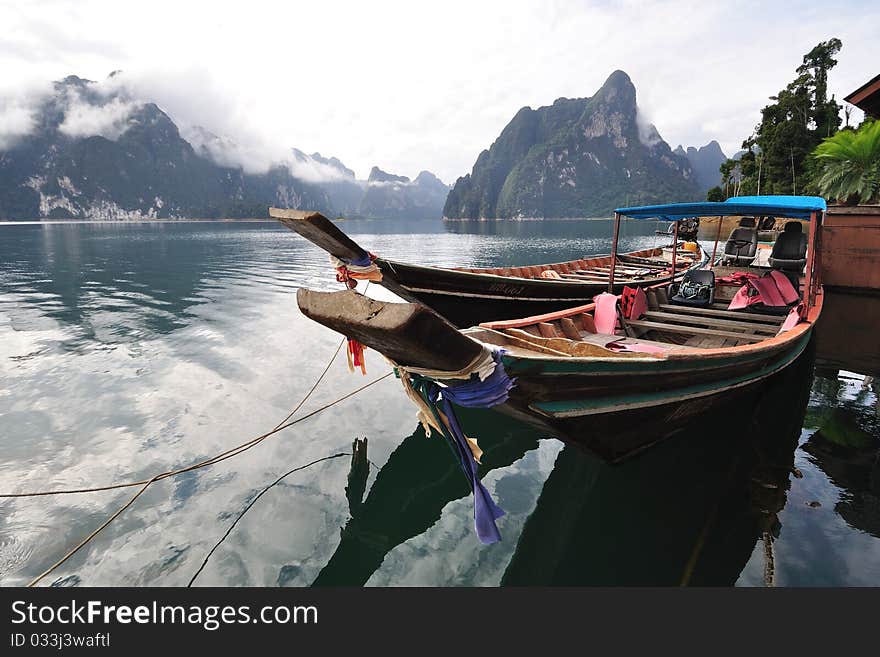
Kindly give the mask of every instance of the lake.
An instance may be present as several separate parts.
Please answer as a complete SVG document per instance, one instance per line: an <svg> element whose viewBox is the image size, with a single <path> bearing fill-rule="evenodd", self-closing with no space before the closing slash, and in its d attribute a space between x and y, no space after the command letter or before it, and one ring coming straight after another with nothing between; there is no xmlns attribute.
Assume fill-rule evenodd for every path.
<svg viewBox="0 0 880 657"><path fill-rule="evenodd" d="M612 468L535 430L489 411L461 412L465 428L484 450L482 480L506 514L499 522L502 542L484 547L475 536L470 488L446 445L437 436L426 438L397 380L391 376L225 461L156 482L98 536L40 583L53 585L185 586L243 510L251 506L209 558L194 585L235 586L676 585L839 586L880 584L880 382L879 299L830 294L815 340L803 357L767 385L757 405L703 420L634 460ZM340 343L340 336L303 318L295 303L296 288L339 289L324 252L273 222L158 222L0 225L0 493L86 488L138 480L203 460L266 432L285 418L315 383ZM340 226L375 254L431 265L493 266L564 260L610 251L610 220L462 224L347 221ZM0 499L0 586L24 585L48 568L131 498L137 487L85 493ZM349 372L343 353L336 357L323 380L295 417L301 417L391 371L380 355L367 351L367 377ZM663 243L652 221L623 223L621 251ZM338 456L300 470L261 493L285 472L325 457L350 452L355 438L367 438L367 461ZM388 299L388 293L373 285L367 293Z"/></svg>

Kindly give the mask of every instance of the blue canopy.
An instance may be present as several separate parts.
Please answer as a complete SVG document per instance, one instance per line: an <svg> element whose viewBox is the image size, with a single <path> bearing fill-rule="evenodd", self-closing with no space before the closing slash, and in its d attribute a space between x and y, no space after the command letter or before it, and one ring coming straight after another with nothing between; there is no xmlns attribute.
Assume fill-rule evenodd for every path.
<svg viewBox="0 0 880 657"><path fill-rule="evenodd" d="M742 196L729 198L724 202L707 202L685 203L619 208L615 212L627 217L641 219L657 219L667 221L675 221L687 218L710 216L753 215L800 219L809 219L812 211L826 211L826 202L823 198L814 196L795 196L768 195L764 196Z"/></svg>

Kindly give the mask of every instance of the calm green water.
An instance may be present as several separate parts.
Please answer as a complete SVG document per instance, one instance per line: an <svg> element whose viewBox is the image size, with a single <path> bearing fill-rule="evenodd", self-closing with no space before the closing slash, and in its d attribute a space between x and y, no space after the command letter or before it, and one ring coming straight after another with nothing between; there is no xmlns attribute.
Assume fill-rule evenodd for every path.
<svg viewBox="0 0 880 657"><path fill-rule="evenodd" d="M466 428L485 450L483 480L507 514L499 523L503 542L483 547L474 535L469 487L444 442L424 435L393 377L223 463L158 482L83 550L43 582L58 585L185 585L242 509L267 485L295 466L347 450L356 437L367 437L369 464L354 467L346 456L294 473L259 499L214 554L195 583L202 585L451 585L545 584L880 585L880 419L878 413L880 354L870 333L861 345L837 326L823 334L805 357L771 382L756 408L742 408L739 415L709 418L630 463L613 468L491 412L462 413ZM143 478L211 456L268 430L286 416L312 385L339 344L339 336L302 318L295 305L295 288L338 289L323 252L274 223L180 223L0 225L0 493L83 487ZM374 253L428 264L493 265L562 260L610 250L609 221L461 225L421 224L406 226L390 222L345 222L343 228ZM133 489L0 501L0 585L25 585L129 499ZM368 376L352 375L340 357L303 410L302 415L389 371L382 358L368 351ZM655 244L654 223L626 222L622 249ZM877 300L858 299L854 317L861 313ZM387 293L372 285L368 293L387 298Z"/></svg>

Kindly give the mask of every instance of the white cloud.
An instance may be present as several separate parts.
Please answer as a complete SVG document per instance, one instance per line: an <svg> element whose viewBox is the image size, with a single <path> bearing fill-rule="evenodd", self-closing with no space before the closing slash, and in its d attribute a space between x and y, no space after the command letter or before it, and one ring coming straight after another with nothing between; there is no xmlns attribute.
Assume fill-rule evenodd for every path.
<svg viewBox="0 0 880 657"><path fill-rule="evenodd" d="M246 173L261 174L278 165L286 165L293 175L302 180L315 183L341 179L343 175L339 170L307 156L300 158L293 157L291 145L270 132L255 126L248 119L249 109L238 107L238 100L223 92L213 76L195 69L160 72L148 69L119 72L99 85L108 94L119 94L124 97L146 99L154 102L174 120L182 135L194 148L222 166L241 167Z"/></svg>
<svg viewBox="0 0 880 657"><path fill-rule="evenodd" d="M27 81L14 86L0 83L0 129L0 150L8 149L16 145L22 137L29 135L36 129L39 105L50 91L51 87L47 81Z"/></svg>
<svg viewBox="0 0 880 657"><path fill-rule="evenodd" d="M13 99L0 99L0 150L8 149L14 146L20 138L31 133L35 127L35 109L33 105Z"/></svg>
<svg viewBox="0 0 880 657"><path fill-rule="evenodd" d="M650 122L642 108L639 108L636 116L636 122L640 141L645 145L649 147L653 147L663 141L661 136L658 132L657 128Z"/></svg>
<svg viewBox="0 0 880 657"><path fill-rule="evenodd" d="M325 182L337 180L341 180L345 177L343 173L336 168L315 160L307 155L305 160L296 160L286 163L293 175L307 182Z"/></svg>
<svg viewBox="0 0 880 657"><path fill-rule="evenodd" d="M836 3L833 11L808 0L780 3L635 0L580 2L510 0L506 2L360 2L282 3L253 0L246 4L217 1L208 13L201 4L156 0L148 5L124 5L102 0L30 2L18 10L0 0L0 21L7 36L0 45L0 68L8 81L58 79L72 73L99 80L120 67L137 87L136 96L154 100L180 124L200 125L236 141L256 162L282 155L291 146L338 156L363 179L372 165L412 177L425 168L450 181L469 171L481 149L487 148L520 107L548 105L557 97L589 97L617 67L629 73L653 122L669 144L700 145L717 138L725 152L734 152L760 119L760 108L792 78L803 54L820 41L838 35L845 44L829 83L838 100L876 74L871 64L880 60L880 45L874 33L880 20L880 4L854 1Z"/></svg>
<svg viewBox="0 0 880 657"><path fill-rule="evenodd" d="M113 98L102 104L95 104L85 99L78 92L72 92L68 98L68 102L63 121L59 126L59 131L71 138L97 136L102 136L111 140L117 140L130 126L129 119L132 113L143 104L133 100L129 100L119 97Z"/></svg>

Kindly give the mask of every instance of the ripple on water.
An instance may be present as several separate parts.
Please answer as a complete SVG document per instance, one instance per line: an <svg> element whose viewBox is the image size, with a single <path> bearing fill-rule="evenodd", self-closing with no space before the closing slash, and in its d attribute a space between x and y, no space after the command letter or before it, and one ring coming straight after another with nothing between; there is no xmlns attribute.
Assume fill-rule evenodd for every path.
<svg viewBox="0 0 880 657"><path fill-rule="evenodd" d="M0 536L0 578L4 578L17 572L22 566L28 562L34 552L34 543L42 528L36 528L32 525L26 526L6 526Z"/></svg>

